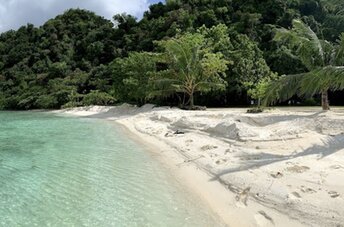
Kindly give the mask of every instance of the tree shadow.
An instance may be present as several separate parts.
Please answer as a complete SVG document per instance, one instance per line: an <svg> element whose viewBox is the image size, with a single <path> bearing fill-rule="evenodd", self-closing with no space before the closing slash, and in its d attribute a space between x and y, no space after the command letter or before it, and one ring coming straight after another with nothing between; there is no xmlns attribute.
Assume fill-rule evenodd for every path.
<svg viewBox="0 0 344 227"><path fill-rule="evenodd" d="M259 121L260 118L258 117L254 119L255 123L256 123L262 127L264 127L268 125L274 124L285 121L291 121L297 119L301 119L305 118L310 119L308 118L313 118L317 117L323 113L325 112L323 111L318 111L318 112L308 115L301 115L297 114L278 116L265 116L261 118L263 120L261 121ZM263 121L266 119L269 121L267 122Z"/></svg>
<svg viewBox="0 0 344 227"><path fill-rule="evenodd" d="M231 168L223 171L217 174L211 179L212 181L217 180L221 177L227 174L245 171L249 169L255 169L275 163L281 162L283 161L295 159L301 157L313 155L318 155L320 159L324 158L333 154L343 149L344 149L344 134L339 134L331 137L325 141L323 140L324 145L314 145L308 148L301 152L295 154L287 155L276 155L268 153L252 154L248 154L241 156L245 161L246 159L245 164L235 168Z"/></svg>

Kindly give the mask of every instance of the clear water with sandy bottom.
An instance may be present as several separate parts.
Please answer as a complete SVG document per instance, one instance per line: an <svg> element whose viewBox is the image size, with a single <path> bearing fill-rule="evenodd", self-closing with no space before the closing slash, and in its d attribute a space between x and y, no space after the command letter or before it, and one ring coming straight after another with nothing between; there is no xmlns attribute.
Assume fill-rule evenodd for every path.
<svg viewBox="0 0 344 227"><path fill-rule="evenodd" d="M46 113L8 112L0 112L0 226L123 226L216 226L220 225L208 209L203 206L197 199L185 191L164 169L153 157L138 144L128 139L114 123L94 119L61 117Z"/></svg>

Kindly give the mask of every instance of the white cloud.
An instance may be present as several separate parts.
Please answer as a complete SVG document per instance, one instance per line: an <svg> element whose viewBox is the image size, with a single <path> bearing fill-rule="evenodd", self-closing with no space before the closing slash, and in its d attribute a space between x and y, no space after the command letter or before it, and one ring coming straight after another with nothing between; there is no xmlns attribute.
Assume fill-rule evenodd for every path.
<svg viewBox="0 0 344 227"><path fill-rule="evenodd" d="M16 29L21 26L30 23L37 25L41 25L50 18L52 18L70 8L78 8L87 9L96 12L97 14L105 17L111 19L114 14L126 12L137 17L140 17L144 11L148 9L149 4L149 0L0 0L0 32L2 32L11 29Z"/></svg>

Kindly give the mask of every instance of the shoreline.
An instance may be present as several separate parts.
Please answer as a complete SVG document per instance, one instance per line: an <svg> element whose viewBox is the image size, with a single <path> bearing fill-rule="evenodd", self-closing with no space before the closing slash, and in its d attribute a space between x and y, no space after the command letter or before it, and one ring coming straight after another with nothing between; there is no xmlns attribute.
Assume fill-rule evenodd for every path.
<svg viewBox="0 0 344 227"><path fill-rule="evenodd" d="M187 188L189 192L192 192L197 198L201 199L203 204L206 204L217 217L215 217L228 226L243 226L243 223L237 222L232 222L237 218L226 211L228 199L225 195L227 191L219 181L209 181L209 173L202 170L196 165L192 163L185 163L185 159L174 149L160 141L149 138L141 134L125 123L116 121L115 123L120 126L123 132L132 140L143 146L145 151L153 155L154 159L163 165L166 170L171 174L180 185Z"/></svg>
<svg viewBox="0 0 344 227"><path fill-rule="evenodd" d="M344 158L340 151L344 151L344 109L327 112L304 108L275 110L263 114L253 115L246 114L243 109L219 109L204 111L188 111L166 108L154 108L150 105L139 108L128 105L114 107L88 107L57 111L54 112L83 117L105 119L117 123L130 138L143 145L177 179L180 184L186 187L203 201L219 217L229 226L331 226L342 223L344 209L337 208L343 206L344 185L336 180L343 176L341 162Z"/></svg>
<svg viewBox="0 0 344 227"><path fill-rule="evenodd" d="M250 204L251 208L248 212L243 208L235 206L236 200L236 194L227 189L228 186L218 180L210 180L215 176L211 173L193 162L184 162L188 161L174 148L163 142L139 132L130 125L120 120L116 120L115 123L121 126L125 134L131 139L143 145L145 150L153 154L155 159L162 164L165 164L165 168L172 174L180 185L184 186L195 195L203 201L226 226L240 227L249 226L274 226L274 224L266 222L264 219L265 212L257 212L256 216L252 216L252 210L262 210L266 208L258 204ZM286 217L281 216L276 212L270 209L269 213L275 213L275 215L279 216L279 223L285 225L277 225L280 226L303 226Z"/></svg>

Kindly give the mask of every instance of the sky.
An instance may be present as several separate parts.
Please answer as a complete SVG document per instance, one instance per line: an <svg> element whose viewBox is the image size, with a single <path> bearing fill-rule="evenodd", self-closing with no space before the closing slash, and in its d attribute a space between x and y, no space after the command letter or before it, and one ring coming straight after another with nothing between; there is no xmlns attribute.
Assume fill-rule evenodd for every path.
<svg viewBox="0 0 344 227"><path fill-rule="evenodd" d="M87 9L93 11L99 15L103 16L106 18L111 19L115 14L125 12L139 18L142 17L143 12L147 10L150 4L159 2L161 0L0 0L0 33L12 29L16 29L23 25L31 23L37 26L41 25L49 19L54 17L57 15L62 13L68 9L73 8L78 8Z"/></svg>

